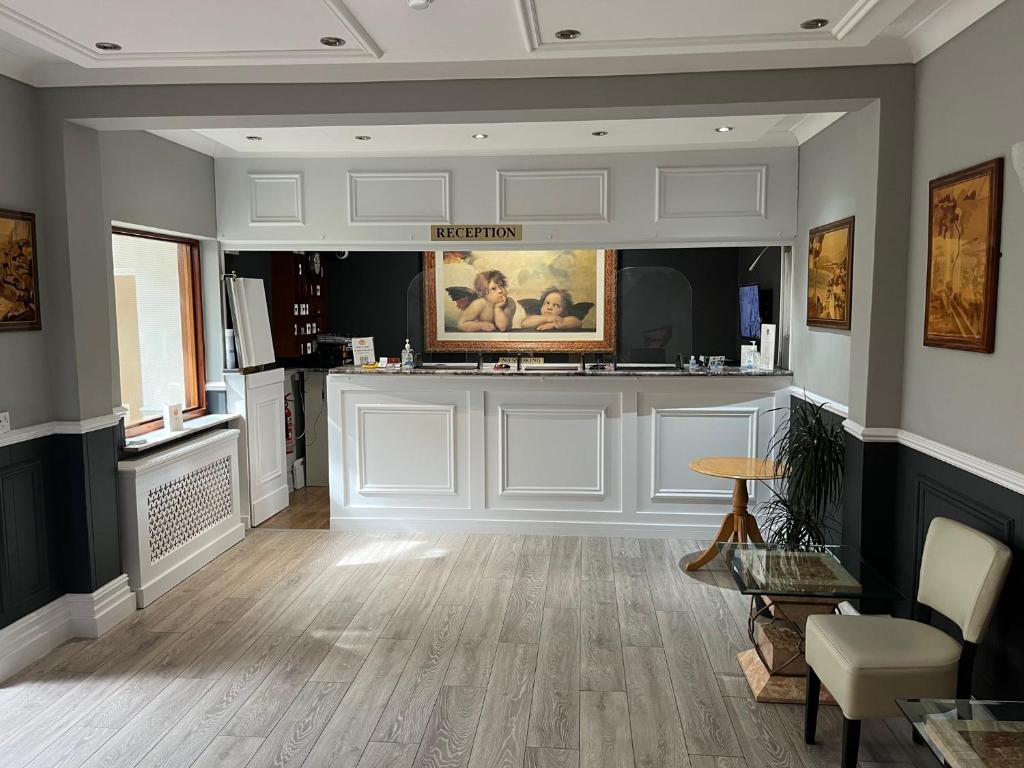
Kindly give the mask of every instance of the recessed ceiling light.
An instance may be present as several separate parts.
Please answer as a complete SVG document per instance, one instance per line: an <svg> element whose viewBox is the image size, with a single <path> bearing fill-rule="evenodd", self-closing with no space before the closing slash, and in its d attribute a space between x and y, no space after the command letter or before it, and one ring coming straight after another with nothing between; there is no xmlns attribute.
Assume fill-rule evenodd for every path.
<svg viewBox="0 0 1024 768"><path fill-rule="evenodd" d="M340 37L332 36L326 36L321 38L320 39L320 43L327 47L341 47L345 45L346 41Z"/></svg>
<svg viewBox="0 0 1024 768"><path fill-rule="evenodd" d="M250 136L246 136L246 139L251 142L259 142L263 140L262 136L254 135L248 135Z"/></svg>
<svg viewBox="0 0 1024 768"><path fill-rule="evenodd" d="M354 136L355 139L361 141L367 141L371 140L372 137L368 135L358 135Z"/></svg>
<svg viewBox="0 0 1024 768"><path fill-rule="evenodd" d="M562 41L578 39L581 35L580 31L575 29L563 29L555 32L555 38Z"/></svg>
<svg viewBox="0 0 1024 768"><path fill-rule="evenodd" d="M727 133L733 130L733 126L722 126L715 128L716 132L723 133Z"/></svg>
<svg viewBox="0 0 1024 768"><path fill-rule="evenodd" d="M482 133L474 133L476 134L472 134L472 138L479 140L487 139L488 138L488 134Z"/></svg>
<svg viewBox="0 0 1024 768"><path fill-rule="evenodd" d="M815 30L820 29L828 25L829 21L823 18L815 18L804 21L800 24L801 28L807 30Z"/></svg>
<svg viewBox="0 0 1024 768"><path fill-rule="evenodd" d="M106 52L116 52L122 50L122 46L119 44L111 42L98 42L94 45L98 50Z"/></svg>
<svg viewBox="0 0 1024 768"><path fill-rule="evenodd" d="M603 130L597 130L599 131L594 131L593 130L592 135L598 137L602 137L608 135L608 132Z"/></svg>

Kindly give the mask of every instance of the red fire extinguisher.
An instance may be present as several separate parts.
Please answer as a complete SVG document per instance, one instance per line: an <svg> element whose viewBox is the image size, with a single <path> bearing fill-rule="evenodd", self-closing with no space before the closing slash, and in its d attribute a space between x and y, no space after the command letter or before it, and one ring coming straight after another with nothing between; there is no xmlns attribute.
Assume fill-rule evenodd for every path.
<svg viewBox="0 0 1024 768"><path fill-rule="evenodd" d="M286 453L294 453L295 448L293 415L290 404L294 396L290 392L285 398L286 443Z"/></svg>

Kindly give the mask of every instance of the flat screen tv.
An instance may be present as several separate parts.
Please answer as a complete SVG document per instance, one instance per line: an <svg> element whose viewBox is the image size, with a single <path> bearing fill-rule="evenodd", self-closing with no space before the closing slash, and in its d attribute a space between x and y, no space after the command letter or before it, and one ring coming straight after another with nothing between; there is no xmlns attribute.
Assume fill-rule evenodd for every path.
<svg viewBox="0 0 1024 768"><path fill-rule="evenodd" d="M760 304L760 292L757 284L748 284L739 286L740 332L741 339L758 339L760 335L761 321L762 323Z"/></svg>

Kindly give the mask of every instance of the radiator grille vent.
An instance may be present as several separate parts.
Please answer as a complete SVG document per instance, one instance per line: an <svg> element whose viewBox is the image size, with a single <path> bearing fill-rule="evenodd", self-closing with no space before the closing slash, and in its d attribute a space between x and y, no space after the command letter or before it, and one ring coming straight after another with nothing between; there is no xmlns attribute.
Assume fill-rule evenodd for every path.
<svg viewBox="0 0 1024 768"><path fill-rule="evenodd" d="M147 496L151 562L154 563L195 538L233 513L231 457L224 457L150 490Z"/></svg>

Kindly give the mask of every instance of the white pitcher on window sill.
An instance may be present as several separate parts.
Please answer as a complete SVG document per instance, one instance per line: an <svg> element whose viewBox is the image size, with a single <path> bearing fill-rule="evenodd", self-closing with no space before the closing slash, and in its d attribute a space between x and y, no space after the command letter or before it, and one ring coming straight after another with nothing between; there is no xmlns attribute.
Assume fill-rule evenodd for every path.
<svg viewBox="0 0 1024 768"><path fill-rule="evenodd" d="M163 409L163 414L164 428L171 432L184 431L183 410L183 393L181 385L175 382L171 382L166 385Z"/></svg>

